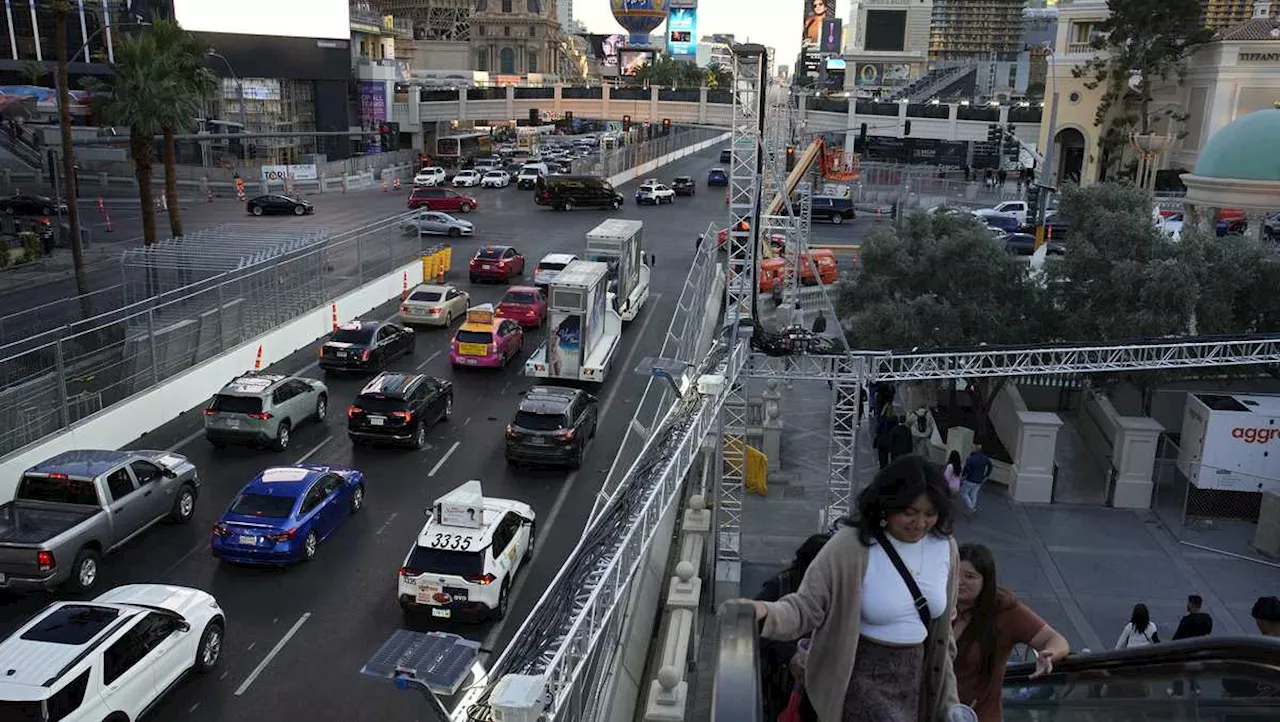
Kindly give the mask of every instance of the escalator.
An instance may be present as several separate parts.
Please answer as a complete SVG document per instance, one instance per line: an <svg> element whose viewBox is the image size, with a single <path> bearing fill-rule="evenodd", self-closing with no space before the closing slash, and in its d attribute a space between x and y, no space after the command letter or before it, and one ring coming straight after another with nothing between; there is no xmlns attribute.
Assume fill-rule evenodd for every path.
<svg viewBox="0 0 1280 722"><path fill-rule="evenodd" d="M1051 675L1032 681L1033 664L1012 665L1005 674L1003 722L1225 722L1280 721L1280 639L1261 637L1207 637L1094 654L1073 655L1057 664ZM717 620L717 654L711 718L714 722L767 722L761 710L758 640L753 608L748 604L733 601L723 606Z"/></svg>

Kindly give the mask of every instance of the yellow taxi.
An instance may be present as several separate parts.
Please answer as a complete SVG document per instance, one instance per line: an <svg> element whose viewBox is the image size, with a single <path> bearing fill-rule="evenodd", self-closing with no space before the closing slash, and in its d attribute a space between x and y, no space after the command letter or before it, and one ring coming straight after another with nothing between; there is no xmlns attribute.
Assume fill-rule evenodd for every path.
<svg viewBox="0 0 1280 722"><path fill-rule="evenodd" d="M502 368L513 358L519 355L523 347L524 333L516 321L499 317L493 304L484 304L468 309L465 323L456 332L451 342L450 361L453 366Z"/></svg>

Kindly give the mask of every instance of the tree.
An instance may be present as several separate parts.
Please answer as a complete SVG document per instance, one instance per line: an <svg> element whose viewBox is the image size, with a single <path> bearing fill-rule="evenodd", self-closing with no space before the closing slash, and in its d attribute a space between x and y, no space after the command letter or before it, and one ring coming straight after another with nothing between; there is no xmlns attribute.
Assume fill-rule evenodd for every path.
<svg viewBox="0 0 1280 722"><path fill-rule="evenodd" d="M215 92L217 85L214 75L205 67L205 55L210 48L185 31L175 22L167 20L156 20L150 31L161 54L167 58L172 67L171 80L177 101L163 119L163 157L165 169L165 191L171 232L174 238L183 235L176 175L176 131L198 114L204 100Z"/></svg>
<svg viewBox="0 0 1280 722"><path fill-rule="evenodd" d="M852 347L905 349L992 344L1029 344L1054 338L1055 318L1048 305L1045 289L1029 275L1026 263L1006 253L979 222L971 217L916 213L906 217L900 229L884 228L873 232L862 247L859 262L851 279L839 285L836 309ZM986 432L991 402L1004 384L1003 379L972 379L967 386L980 435Z"/></svg>
<svg viewBox="0 0 1280 722"><path fill-rule="evenodd" d="M1118 167L1122 162L1130 134L1136 131L1141 134L1152 133L1152 122L1162 115L1180 123L1186 118L1171 107L1152 113L1154 83L1181 74L1190 55L1200 46L1212 40L1213 34L1201 25L1200 0L1108 0L1109 16L1100 26L1098 36L1092 43L1094 50L1104 52L1072 70L1074 77L1087 79L1086 88L1105 88L1096 110L1095 125L1104 129L1100 157L1105 167Z"/></svg>
<svg viewBox="0 0 1280 722"><path fill-rule="evenodd" d="M70 116L69 65L68 49L65 40L68 36L67 28L68 16L71 10L69 0L54 0L52 7L55 26L56 78L63 182L64 194L67 199L67 212L75 280L80 302L82 317L87 319L92 316L92 305L88 295L90 291L86 271L78 204L78 181L75 171L76 166Z"/></svg>
<svg viewBox="0 0 1280 722"><path fill-rule="evenodd" d="M724 67L717 63L711 63L707 68L705 72L705 83L706 87L714 89L731 89L732 85L732 70Z"/></svg>
<svg viewBox="0 0 1280 722"><path fill-rule="evenodd" d="M1213 236L1197 229L1186 228L1176 246L1175 253L1180 263L1192 273L1195 279L1193 302L1194 333L1212 335L1266 333L1280 329L1280 298L1275 291L1280 285L1280 266L1270 261L1266 247L1254 237L1245 235Z"/></svg>

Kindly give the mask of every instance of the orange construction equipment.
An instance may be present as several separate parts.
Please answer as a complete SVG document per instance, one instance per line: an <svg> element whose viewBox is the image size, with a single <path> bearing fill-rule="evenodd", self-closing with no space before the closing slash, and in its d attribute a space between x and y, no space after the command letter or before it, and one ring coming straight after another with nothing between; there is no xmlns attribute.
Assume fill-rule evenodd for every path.
<svg viewBox="0 0 1280 722"><path fill-rule="evenodd" d="M254 366L254 370L261 370L263 361L263 347L260 343L257 350Z"/></svg>
<svg viewBox="0 0 1280 722"><path fill-rule="evenodd" d="M335 332L337 330L339 325L338 316L338 312L336 307L336 303L331 304L332 318L332 328Z"/></svg>

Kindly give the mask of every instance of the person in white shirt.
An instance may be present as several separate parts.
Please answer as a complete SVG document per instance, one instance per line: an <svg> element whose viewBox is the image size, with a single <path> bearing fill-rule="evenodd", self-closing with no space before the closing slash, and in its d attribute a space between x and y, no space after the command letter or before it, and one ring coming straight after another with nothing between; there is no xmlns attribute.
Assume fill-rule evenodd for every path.
<svg viewBox="0 0 1280 722"><path fill-rule="evenodd" d="M1137 603L1133 609L1130 621L1125 625L1115 646L1116 650L1146 646L1160 642L1156 626L1150 619L1149 611L1145 604Z"/></svg>

